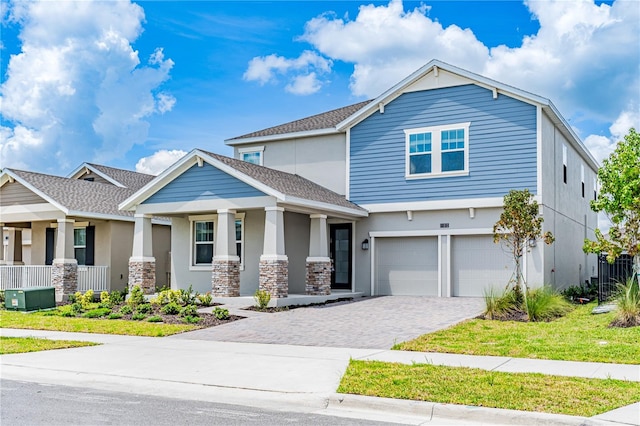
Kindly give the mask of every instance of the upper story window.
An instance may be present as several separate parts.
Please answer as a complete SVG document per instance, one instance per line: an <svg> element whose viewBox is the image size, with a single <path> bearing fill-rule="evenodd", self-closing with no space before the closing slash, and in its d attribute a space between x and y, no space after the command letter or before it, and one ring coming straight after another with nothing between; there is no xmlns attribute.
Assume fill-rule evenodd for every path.
<svg viewBox="0 0 640 426"><path fill-rule="evenodd" d="M585 196L585 174L584 165L581 165L581 193L583 199Z"/></svg>
<svg viewBox="0 0 640 426"><path fill-rule="evenodd" d="M596 200L597 198L597 179L595 176L593 179L593 199Z"/></svg>
<svg viewBox="0 0 640 426"><path fill-rule="evenodd" d="M258 146L260 147L255 147L241 148L238 150L239 154L241 160L258 165L263 165L263 160L264 146Z"/></svg>
<svg viewBox="0 0 640 426"><path fill-rule="evenodd" d="M468 175L468 159L469 129L470 123L461 123L452 125L421 128L405 130L406 140L406 169L405 174L407 178L427 178L431 177L464 175Z"/></svg>
<svg viewBox="0 0 640 426"><path fill-rule="evenodd" d="M563 144L562 147L562 151L563 171L563 181L566 185L567 181L567 167L568 161L567 146Z"/></svg>

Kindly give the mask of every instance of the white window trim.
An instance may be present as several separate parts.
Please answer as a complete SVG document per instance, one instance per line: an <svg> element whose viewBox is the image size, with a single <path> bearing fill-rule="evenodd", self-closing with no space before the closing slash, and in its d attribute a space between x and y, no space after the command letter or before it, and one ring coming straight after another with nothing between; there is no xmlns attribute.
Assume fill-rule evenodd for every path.
<svg viewBox="0 0 640 426"><path fill-rule="evenodd" d="M265 147L263 146L255 146L251 147L239 148L238 151L240 158L240 160L245 161L243 158L244 158L244 154L256 153L260 153L259 160L259 165L263 166L264 160L264 151Z"/></svg>
<svg viewBox="0 0 640 426"><path fill-rule="evenodd" d="M214 223L214 241L213 254L215 257L217 234L217 214L212 214L208 215L191 215L188 217L190 224L189 223L190 235L189 240L190 244L189 259L189 271L211 271L212 264L194 264L194 252L195 242L194 240L195 234L194 230L195 222L210 221ZM245 256L245 212L235 214L235 220L241 220L241 262L239 267L242 272L245 268L244 264ZM238 240L233 239L237 243Z"/></svg>
<svg viewBox="0 0 640 426"><path fill-rule="evenodd" d="M469 132L470 122L459 123L446 125L407 129L404 130L405 136L405 179L407 180L460 176L469 176ZM464 129L464 170L460 171L441 172L441 131L456 130L458 129ZM417 133L431 133L432 137L431 140L432 148L431 152L432 164L432 173L410 174L410 148L409 135Z"/></svg>

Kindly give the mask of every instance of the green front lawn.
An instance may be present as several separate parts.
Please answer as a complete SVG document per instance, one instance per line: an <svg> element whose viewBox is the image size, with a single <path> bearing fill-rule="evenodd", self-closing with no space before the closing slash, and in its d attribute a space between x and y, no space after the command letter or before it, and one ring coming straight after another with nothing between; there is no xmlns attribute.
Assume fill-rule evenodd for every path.
<svg viewBox="0 0 640 426"><path fill-rule="evenodd" d="M57 340L52 340L30 337L6 337L0 336L0 355L5 354L10 354L32 352L56 349L62 349L97 345L96 343L79 341Z"/></svg>
<svg viewBox="0 0 640 426"><path fill-rule="evenodd" d="M608 328L615 314L611 313L594 315L590 313L596 304L588 304L577 308L564 317L550 322L521 322L472 319L444 330L421 336L413 340L395 345L393 349L398 350L515 357L526 358L631 364L640 364L640 327L624 328Z"/></svg>
<svg viewBox="0 0 640 426"><path fill-rule="evenodd" d="M72 318L48 315L44 312L24 313L4 310L0 310L0 327L6 328L48 330L59 331L126 335L160 337L197 329L197 326L185 324L174 324L154 323L138 321L106 320L79 318Z"/></svg>
<svg viewBox="0 0 640 426"><path fill-rule="evenodd" d="M594 379L552 376L530 373L512 373L492 372L473 368L437 366L426 364L407 365L374 361L356 361L352 360L338 388L338 392L380 397L406 399L507 409L583 416L591 417L640 400L640 383L608 379Z"/></svg>

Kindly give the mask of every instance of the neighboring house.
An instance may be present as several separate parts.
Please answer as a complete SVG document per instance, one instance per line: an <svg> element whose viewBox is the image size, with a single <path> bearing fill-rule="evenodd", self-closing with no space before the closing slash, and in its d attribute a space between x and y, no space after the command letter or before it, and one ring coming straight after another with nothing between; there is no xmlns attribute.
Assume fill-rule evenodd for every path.
<svg viewBox="0 0 640 426"><path fill-rule="evenodd" d="M592 236L598 218L588 207L596 192L597 163L549 100L447 64L433 60L377 98L225 141L234 148L235 160L198 149L191 152L119 206L149 220L155 215L172 217L172 286L182 288L192 285L200 292L213 288L215 295L248 295L263 287L279 298L292 293L323 294L336 290L348 290L370 295L481 296L488 286L504 287L513 274L512 260L492 239L492 228L502 209L503 197L509 190L527 188L536 196L544 222L544 231L552 231L557 241L549 247L541 243L529 247L523 266L528 283L535 285L549 284L557 288L578 284L596 273L596 257L582 253L583 238ZM134 257L152 260L149 252L134 251Z"/></svg>
<svg viewBox="0 0 640 426"><path fill-rule="evenodd" d="M113 290L126 288L129 278L128 264L130 260L134 229L132 213L118 210L118 204L154 178L152 176L94 164L85 163L67 177L62 177L5 168L0 176L0 220L3 230L3 248L0 252L0 283L1 289L55 284L58 299L77 290ZM158 258L156 274L158 285L169 285L169 275L170 221L160 218L153 227L155 240L154 255Z"/></svg>

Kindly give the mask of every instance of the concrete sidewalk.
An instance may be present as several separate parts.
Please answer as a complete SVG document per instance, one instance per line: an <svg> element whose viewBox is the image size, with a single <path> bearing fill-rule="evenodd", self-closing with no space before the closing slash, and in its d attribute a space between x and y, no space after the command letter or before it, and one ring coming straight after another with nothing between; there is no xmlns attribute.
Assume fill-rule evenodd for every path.
<svg viewBox="0 0 640 426"><path fill-rule="evenodd" d="M23 336L90 341L104 344L99 346L2 356L2 377L6 379L72 385L108 390L254 406L283 410L361 416L377 412L391 414L405 423L419 424L425 421L457 419L483 424L529 424L533 422L551 424L621 424L640 425L640 403L591 418L576 417L421 402L405 401L335 394L336 389L350 359L476 367L493 371L525 372L640 381L640 366L595 363L537 360L396 351L371 349L319 347L208 341L6 329L0 329L1 336Z"/></svg>

